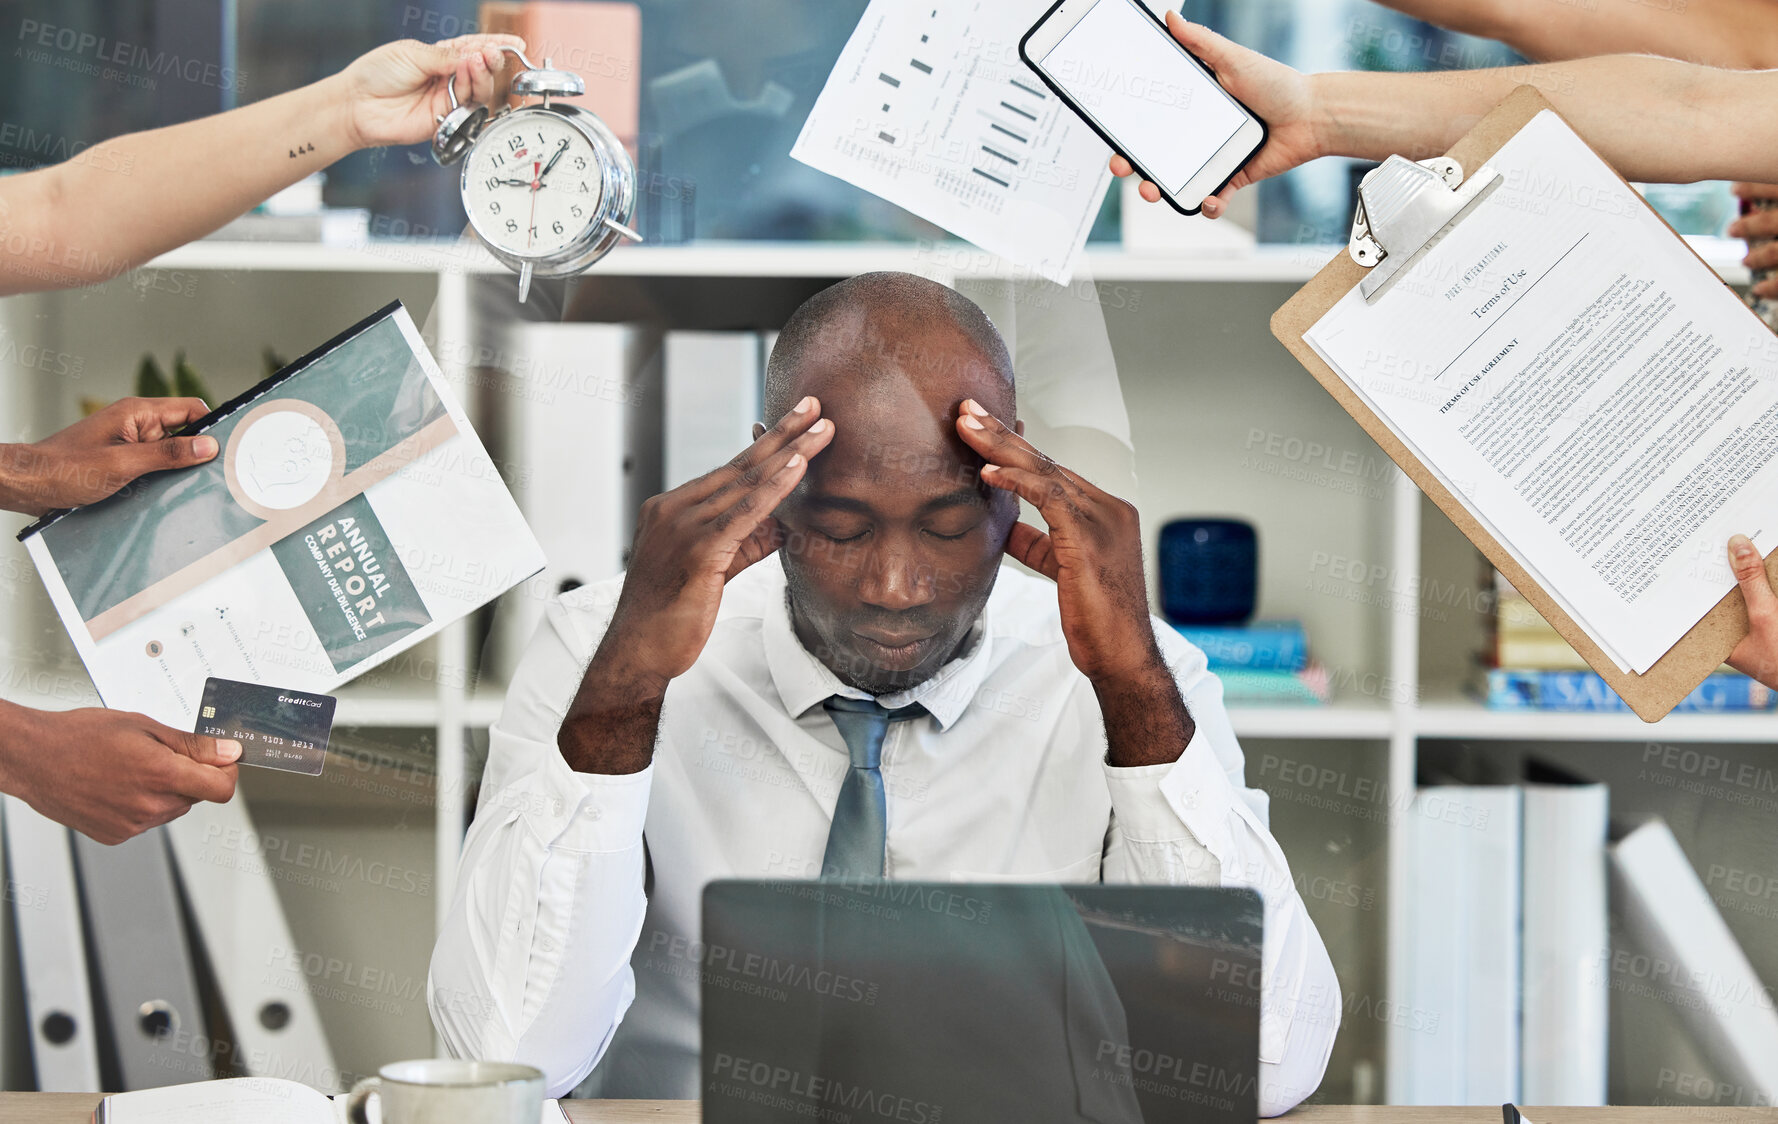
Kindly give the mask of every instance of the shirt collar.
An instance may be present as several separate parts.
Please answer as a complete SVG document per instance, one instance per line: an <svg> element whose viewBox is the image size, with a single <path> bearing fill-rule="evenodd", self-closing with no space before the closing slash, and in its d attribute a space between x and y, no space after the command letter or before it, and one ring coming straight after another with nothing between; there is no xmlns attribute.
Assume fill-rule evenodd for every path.
<svg viewBox="0 0 1778 1124"><path fill-rule="evenodd" d="M861 699L874 697L863 691L844 684L803 645L794 632L788 597L788 589L780 563L773 567L776 579L764 613L762 636L768 668L786 711L795 719L835 694ZM946 663L933 677L909 690L877 697L879 704L891 709L917 702L926 708L943 730L953 725L973 701L991 668L988 648L990 603L972 625L963 642L963 654Z"/></svg>

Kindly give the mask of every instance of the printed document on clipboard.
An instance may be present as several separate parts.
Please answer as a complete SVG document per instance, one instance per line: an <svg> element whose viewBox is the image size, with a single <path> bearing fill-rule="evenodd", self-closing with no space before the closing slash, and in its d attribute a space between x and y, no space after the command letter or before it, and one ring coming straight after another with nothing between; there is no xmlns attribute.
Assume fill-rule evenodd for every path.
<svg viewBox="0 0 1778 1124"><path fill-rule="evenodd" d="M1735 588L1725 548L1731 533L1747 533L1764 555L1778 545L1778 340L1557 114L1546 107L1486 158L1501 181L1378 299L1351 287L1300 336L1623 673L1646 673Z"/></svg>

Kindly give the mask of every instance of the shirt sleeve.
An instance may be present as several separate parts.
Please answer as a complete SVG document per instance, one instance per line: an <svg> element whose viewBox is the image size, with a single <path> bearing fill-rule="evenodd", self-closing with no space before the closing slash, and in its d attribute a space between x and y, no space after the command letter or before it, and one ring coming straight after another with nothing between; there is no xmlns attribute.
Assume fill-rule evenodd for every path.
<svg viewBox="0 0 1778 1124"><path fill-rule="evenodd" d="M1291 1109L1320 1085L1341 1019L1341 991L1325 946L1297 891L1283 852L1268 830L1266 794L1245 788L1243 755L1221 698L1221 684L1208 670L1203 654L1174 633L1160 642L1197 728L1185 751L1175 763L1132 768L1104 767L1114 812L1104 867L1105 881L1251 887L1264 898L1259 1105L1261 1116L1274 1116Z"/></svg>
<svg viewBox="0 0 1778 1124"><path fill-rule="evenodd" d="M442 1039L452 1056L533 1064L545 1073L549 1097L561 1096L578 1084L600 1059L636 993L630 960L645 913L643 835L653 767L631 776L599 776L572 772L556 747L556 736L593 644L564 605L553 601L513 679L500 720L494 725L477 814L468 832L454 896L430 963L427 1006Z"/></svg>

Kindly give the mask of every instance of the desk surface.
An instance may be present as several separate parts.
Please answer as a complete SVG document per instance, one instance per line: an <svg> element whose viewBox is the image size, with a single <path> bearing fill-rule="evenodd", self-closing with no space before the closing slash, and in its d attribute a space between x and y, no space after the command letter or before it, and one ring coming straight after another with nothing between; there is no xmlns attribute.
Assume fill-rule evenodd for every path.
<svg viewBox="0 0 1778 1124"><path fill-rule="evenodd" d="M1526 1113L1537 1124L1650 1124L1676 1120L1707 1124L1778 1124L1778 1108L1675 1108L1669 1107L1531 1108ZM1305 1124L1498 1124L1502 1117L1497 1107L1452 1108L1381 1106L1306 1106L1282 1119ZM696 1102L648 1101L566 1101L562 1103L572 1124L696 1124L699 1118ZM8 1124L86 1124L99 1098L90 1094L0 1093L0 1120Z"/></svg>

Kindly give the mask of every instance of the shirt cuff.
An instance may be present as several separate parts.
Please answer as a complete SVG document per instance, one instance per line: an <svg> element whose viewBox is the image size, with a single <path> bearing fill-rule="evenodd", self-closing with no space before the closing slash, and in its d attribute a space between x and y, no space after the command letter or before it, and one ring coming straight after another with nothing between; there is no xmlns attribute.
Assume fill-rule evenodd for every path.
<svg viewBox="0 0 1778 1124"><path fill-rule="evenodd" d="M520 818L548 847L588 853L617 853L634 847L643 834L652 784L653 764L638 773L619 775L589 774L572 771L555 746L536 742L517 747L519 740L496 730L492 735L507 743L503 748L529 753L538 763L536 768L489 797L485 808L477 815L504 815L508 822Z"/></svg>
<svg viewBox="0 0 1778 1124"><path fill-rule="evenodd" d="M1126 768L1103 766L1114 810L1122 835L1133 842L1195 841L1226 866L1234 850L1229 825L1234 812L1235 794L1205 732L1196 730L1182 755L1172 763Z"/></svg>

